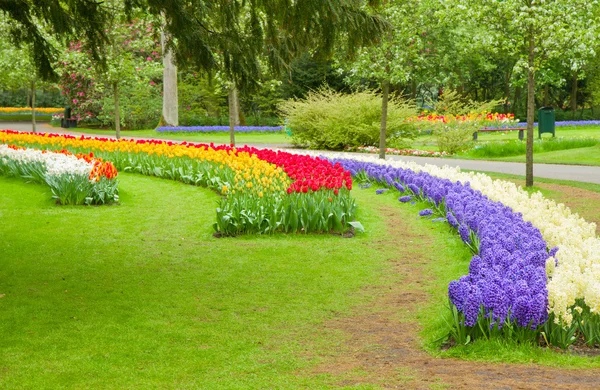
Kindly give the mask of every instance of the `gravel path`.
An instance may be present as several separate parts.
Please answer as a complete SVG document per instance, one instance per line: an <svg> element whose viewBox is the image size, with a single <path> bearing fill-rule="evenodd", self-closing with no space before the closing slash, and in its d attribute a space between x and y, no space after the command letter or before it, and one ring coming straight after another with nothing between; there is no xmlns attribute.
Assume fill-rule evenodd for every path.
<svg viewBox="0 0 600 390"><path fill-rule="evenodd" d="M448 158L415 157L407 156L388 156L389 159L412 161L422 165L429 164L440 166L458 166L464 170L474 170L488 172L493 172L511 174L525 176L525 163L489 161L477 160L464 160ZM576 181L600 184L600 167L596 166L571 165L549 164L534 164L534 177ZM0 128L17 130L22 131L31 131L31 124L26 122L0 122ZM68 134L78 135L83 134L73 130L74 131L51 127L46 123L38 123L38 132L70 133ZM260 148L290 148L292 145L278 144L253 144L248 146L254 146ZM123 137L126 138L137 138L135 137ZM349 156L354 153L348 153Z"/></svg>

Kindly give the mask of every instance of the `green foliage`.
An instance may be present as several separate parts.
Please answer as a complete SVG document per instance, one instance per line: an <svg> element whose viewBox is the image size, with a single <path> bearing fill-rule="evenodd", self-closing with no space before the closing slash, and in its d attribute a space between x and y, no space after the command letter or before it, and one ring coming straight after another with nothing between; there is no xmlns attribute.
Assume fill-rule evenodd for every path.
<svg viewBox="0 0 600 390"><path fill-rule="evenodd" d="M339 150L347 146L375 145L379 143L379 137L381 114L381 96L372 91L357 92L350 94L343 94L327 88L323 88L317 91L309 92L304 99L291 99L280 104L279 108L287 120L292 133L292 141L296 144L307 144L310 148ZM411 124L406 122L406 118L413 116L416 110L412 102L397 97L390 99L388 106L387 139L401 139L412 138L416 137L416 130Z"/></svg>
<svg viewBox="0 0 600 390"><path fill-rule="evenodd" d="M435 125L433 131L439 150L450 154L454 154L466 150L471 146L474 132L481 127L479 124L466 121L453 120L447 123L440 123Z"/></svg>
<svg viewBox="0 0 600 390"><path fill-rule="evenodd" d="M499 104L499 101L481 102L476 102L465 98L457 92L453 90L447 90L436 101L432 103L435 113L445 117L445 121L439 121L431 122L431 126L438 145L439 150L453 154L466 150L471 146L474 132L483 126L484 121L480 115L484 115L490 111Z"/></svg>
<svg viewBox="0 0 600 390"><path fill-rule="evenodd" d="M298 98L303 98L310 90L317 90L321 88L325 85L334 90L341 92L351 92L349 85L345 83L344 78L345 76L339 72L339 69L335 69L330 61L325 61L313 58L307 53L292 61L291 67L289 75L284 76L282 82L280 90L283 99Z"/></svg>
<svg viewBox="0 0 600 390"><path fill-rule="evenodd" d="M270 233L281 231L288 233L335 232L342 233L348 229L356 214L356 205L348 190L343 189L337 196L331 191L320 191L312 193L308 196L304 194L293 193L283 197L274 197L270 196L259 200L249 196L240 196L230 199L221 199L217 211L217 222L213 225L215 230L221 234L234 236L251 233ZM259 202L261 207L256 207Z"/></svg>
<svg viewBox="0 0 600 390"><path fill-rule="evenodd" d="M493 142L477 145L466 154L471 157L503 157L523 155L526 153L526 144L522 141L515 140L506 142ZM600 144L600 139L588 138L548 138L534 141L534 152L538 153L562 150L582 148L594 146Z"/></svg>
<svg viewBox="0 0 600 390"><path fill-rule="evenodd" d="M130 129L145 129L155 127L160 118L162 110L162 98L160 92L160 87L149 83L147 79L139 82L130 82L121 84L119 94L119 102L121 126ZM100 103L103 109L98 112L96 117L104 127L114 127L114 94L110 88L106 88L100 98Z"/></svg>
<svg viewBox="0 0 600 390"><path fill-rule="evenodd" d="M179 120L181 126L194 126L207 125L209 120L217 120L222 117L228 124L227 109L227 91L215 80L211 80L206 77L193 73L183 73L182 71L179 75L178 86Z"/></svg>
<svg viewBox="0 0 600 390"><path fill-rule="evenodd" d="M493 320L491 315L486 315L484 308L481 308L477 321L474 326L464 326L465 318L463 313L459 312L453 304L449 302L450 312L449 319L445 319L447 325L449 329L449 336L457 345L467 345L472 341L480 339L491 340L497 339L514 341L520 344L528 344L535 345L541 333L541 328L532 329L528 327L519 326L516 322L510 320L510 312L503 324Z"/></svg>

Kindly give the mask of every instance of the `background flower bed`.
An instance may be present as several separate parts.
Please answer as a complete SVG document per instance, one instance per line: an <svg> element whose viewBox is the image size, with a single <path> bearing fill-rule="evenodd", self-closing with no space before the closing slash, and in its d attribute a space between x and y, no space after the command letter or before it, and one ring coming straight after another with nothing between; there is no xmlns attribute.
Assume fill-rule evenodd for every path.
<svg viewBox="0 0 600 390"><path fill-rule="evenodd" d="M113 162L118 169L182 181L189 184L202 185L215 190L224 196L219 203L214 227L217 232L224 235L235 235L249 233L271 233L276 231L295 232L342 232L353 226L361 227L355 220L356 206L350 194L352 179L349 173L339 166L317 158L259 149L187 143L180 144L162 141L119 140L47 134L1 131L0 141L51 149L66 149L78 152L93 152L97 155Z"/></svg>
<svg viewBox="0 0 600 390"><path fill-rule="evenodd" d="M229 132L230 130L229 126L178 126L174 127L164 126L156 128L156 132L167 133L200 133L223 132ZM235 132L245 133L250 132L283 132L283 126L235 126Z"/></svg>

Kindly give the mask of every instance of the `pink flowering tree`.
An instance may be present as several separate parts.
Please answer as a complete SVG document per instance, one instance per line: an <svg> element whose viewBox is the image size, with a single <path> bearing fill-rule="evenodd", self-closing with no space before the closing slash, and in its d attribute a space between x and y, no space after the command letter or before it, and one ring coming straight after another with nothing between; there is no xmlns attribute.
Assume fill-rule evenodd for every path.
<svg viewBox="0 0 600 390"><path fill-rule="evenodd" d="M161 88L160 84L162 68L160 44L157 39L153 23L145 19L136 19L130 22L115 23L112 28L105 31L110 42L105 47L105 63L94 62L90 53L85 50L82 42L73 42L59 64L61 79L60 85L62 92L73 107L73 116L79 120L87 120L95 118L105 125L114 125L118 139L121 126L136 123L137 118L155 110L157 118L160 117Z"/></svg>

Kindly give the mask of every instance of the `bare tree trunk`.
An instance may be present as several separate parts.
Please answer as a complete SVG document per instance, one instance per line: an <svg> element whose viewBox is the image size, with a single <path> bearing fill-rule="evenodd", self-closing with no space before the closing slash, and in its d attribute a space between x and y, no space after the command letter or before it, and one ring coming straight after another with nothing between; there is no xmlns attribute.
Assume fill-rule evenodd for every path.
<svg viewBox="0 0 600 390"><path fill-rule="evenodd" d="M545 107L547 107L549 104L549 84L546 84L544 88L543 105Z"/></svg>
<svg viewBox="0 0 600 390"><path fill-rule="evenodd" d="M36 110L35 112L36 104L36 95L35 80L34 78L31 82L31 101L32 121L32 132L36 133Z"/></svg>
<svg viewBox="0 0 600 390"><path fill-rule="evenodd" d="M230 138L230 144L235 147L235 135L234 128L239 125L239 107L238 92L235 83L232 84L229 90L229 116Z"/></svg>
<svg viewBox="0 0 600 390"><path fill-rule="evenodd" d="M413 101L416 100L417 92L417 84L415 80L411 80L411 98Z"/></svg>
<svg viewBox="0 0 600 390"><path fill-rule="evenodd" d="M575 118L577 107L577 92L578 84L577 86L578 76L578 72L574 72L572 79L571 97L570 100L572 112L572 119L576 119Z"/></svg>
<svg viewBox="0 0 600 390"><path fill-rule="evenodd" d="M505 73L504 88L504 95L505 101L503 105L504 109L504 113L506 114L509 112L510 104L509 105L510 99L510 83L511 71L509 70Z"/></svg>
<svg viewBox="0 0 600 390"><path fill-rule="evenodd" d="M161 40L163 59L163 105L162 110L163 124L166 126L178 126L178 100L177 77L177 68L173 61L173 52L166 47L166 42L167 40L164 31L161 34Z"/></svg>
<svg viewBox="0 0 600 390"><path fill-rule="evenodd" d="M118 84L115 80L113 83L114 102L115 110L115 122L116 138L120 140L120 116L119 99L119 95Z"/></svg>
<svg viewBox="0 0 600 390"><path fill-rule="evenodd" d="M390 85L389 79L385 79L382 83L382 105L381 124L380 128L379 157L381 159L385 159L386 143L386 133L387 121L388 101Z"/></svg>
<svg viewBox="0 0 600 390"><path fill-rule="evenodd" d="M515 92L513 102L513 113L515 113L517 109L518 104L520 101L522 88L519 86L515 88Z"/></svg>
<svg viewBox="0 0 600 390"><path fill-rule="evenodd" d="M529 187L533 186L533 149L534 127L535 96L534 59L534 52L535 46L533 30L529 30L529 37L528 62L528 77L527 100L527 128L526 151L526 186Z"/></svg>

